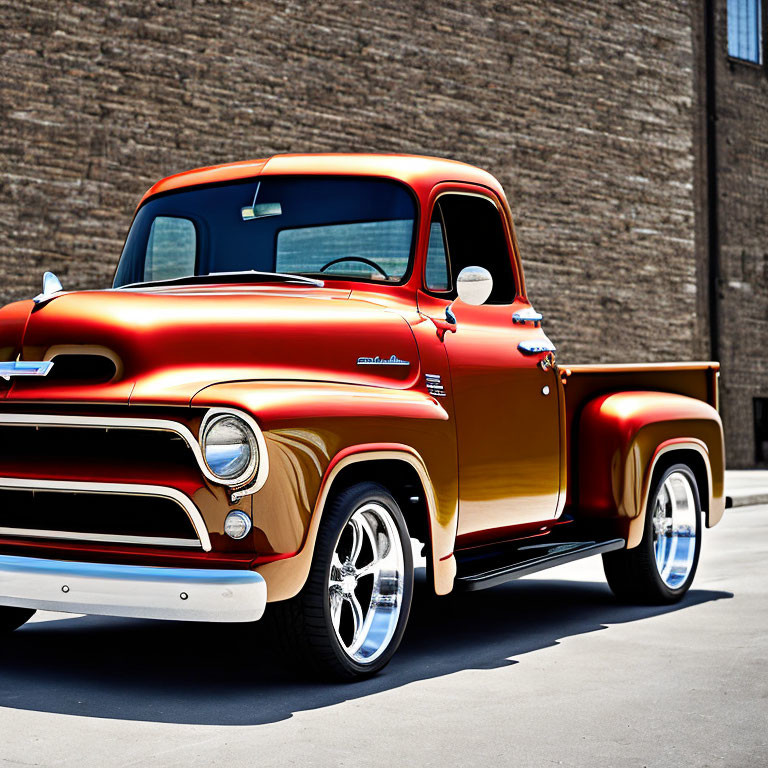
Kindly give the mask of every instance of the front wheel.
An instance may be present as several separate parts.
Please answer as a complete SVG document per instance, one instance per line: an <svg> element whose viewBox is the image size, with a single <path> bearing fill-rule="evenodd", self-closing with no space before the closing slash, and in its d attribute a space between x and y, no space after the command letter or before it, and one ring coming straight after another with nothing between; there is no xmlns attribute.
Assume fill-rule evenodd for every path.
<svg viewBox="0 0 768 768"><path fill-rule="evenodd" d="M680 600L690 587L696 571L701 547L701 504L696 480L689 466L677 463L664 471L652 486L648 501L643 538L636 548L603 554L604 569L610 587L618 598L632 602L656 604L668 604Z"/></svg>
<svg viewBox="0 0 768 768"><path fill-rule="evenodd" d="M408 618L413 590L413 565L411 545L406 524L396 501L381 485L365 482L342 491L326 509L317 537L313 562L307 582L301 592L293 599L274 604L270 609L278 643L300 662L323 675L348 680L363 678L376 673L388 663L400 644Z"/></svg>

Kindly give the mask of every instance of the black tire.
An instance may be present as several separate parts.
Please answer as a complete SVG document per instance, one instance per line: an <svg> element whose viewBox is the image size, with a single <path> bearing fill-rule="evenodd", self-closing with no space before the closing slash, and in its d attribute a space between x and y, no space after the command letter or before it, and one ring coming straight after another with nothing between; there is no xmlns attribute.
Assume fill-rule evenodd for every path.
<svg viewBox="0 0 768 768"><path fill-rule="evenodd" d="M695 576L701 548L702 518L700 496L694 474L686 464L674 464L656 477L650 491L646 510L643 537L639 545L635 548L610 552L603 555L604 570L609 585L616 597L623 601L641 604L669 604L679 601L689 589ZM689 565L690 569L681 583L670 586L661 575L657 561L655 551L653 511L668 479L675 474L684 476L689 482L695 507L695 541L692 560Z"/></svg>
<svg viewBox="0 0 768 768"><path fill-rule="evenodd" d="M36 612L34 609L30 609L18 607L0 606L0 634L4 634L12 632L27 622Z"/></svg>
<svg viewBox="0 0 768 768"><path fill-rule="evenodd" d="M297 664L304 670L322 677L345 681L353 681L374 675L389 662L400 644L408 619L413 591L413 558L407 526L397 502L383 486L369 481L355 485L339 493L326 507L317 536L312 566L305 586L296 597L269 605L266 616L276 648L292 668ZM354 514L369 504L380 505L391 517L393 535L399 536L402 558L402 589L397 617L390 620L388 637L371 660L354 659L345 648L333 624L329 581L334 553L342 546L342 538ZM334 566L334 579L338 569Z"/></svg>

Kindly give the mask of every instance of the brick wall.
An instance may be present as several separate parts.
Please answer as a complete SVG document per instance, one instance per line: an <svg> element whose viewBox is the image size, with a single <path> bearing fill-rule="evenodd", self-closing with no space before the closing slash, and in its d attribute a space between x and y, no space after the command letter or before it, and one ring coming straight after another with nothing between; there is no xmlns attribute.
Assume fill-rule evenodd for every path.
<svg viewBox="0 0 768 768"><path fill-rule="evenodd" d="M289 151L402 151L451 157L486 167L504 183L515 214L530 292L563 361L652 361L707 357L706 231L702 225L703 187L701 50L694 49L704 3L600 0L433 1L248 2L78 2L43 0L29 6L0 1L0 302L35 294L44 268L54 268L67 288L108 285L137 199L155 179L186 168ZM765 76L726 64L724 0L718 0L720 130L724 313L724 394L730 459L742 465L751 461L751 396L768 363L766 333L766 201Z"/></svg>
<svg viewBox="0 0 768 768"><path fill-rule="evenodd" d="M500 177L514 207L532 298L548 319L547 327L569 360L669 360L698 354L695 323L697 287L693 251L692 53L687 3L566 1L560 2L326 2L68 2L43 0L26 8L0 1L1 49L0 300L36 293L43 268L55 268L66 287L95 287L109 282L137 198L155 179L186 168L286 151L359 150L403 151L446 156L481 165Z"/></svg>

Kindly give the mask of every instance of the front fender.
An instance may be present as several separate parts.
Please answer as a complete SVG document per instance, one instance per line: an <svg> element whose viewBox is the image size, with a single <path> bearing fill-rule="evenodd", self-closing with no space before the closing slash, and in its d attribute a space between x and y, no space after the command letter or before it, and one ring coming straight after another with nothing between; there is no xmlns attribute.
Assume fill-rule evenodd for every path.
<svg viewBox="0 0 768 768"><path fill-rule="evenodd" d="M443 592L451 590L455 568L453 553L457 520L457 459L455 434L450 416L441 403L425 392L319 382L229 382L208 387L195 396L193 407L228 407L243 410L256 420L263 433L268 452L269 473L262 488L251 496L255 550L272 562L255 566L266 580L269 601L291 598L301 590L311 566L315 537L329 492L339 471L351 463L363 461L398 460L409 464L420 478L427 502L436 590Z"/></svg>
<svg viewBox="0 0 768 768"><path fill-rule="evenodd" d="M602 395L587 403L582 412L578 428L578 509L583 518L612 519L618 533L626 538L628 548L637 546L642 538L647 502L654 469L662 458L674 451L692 451L700 456L705 468L707 487L699 488L708 528L721 520L725 506L723 429L719 415L713 407L700 400L672 393L637 391Z"/></svg>

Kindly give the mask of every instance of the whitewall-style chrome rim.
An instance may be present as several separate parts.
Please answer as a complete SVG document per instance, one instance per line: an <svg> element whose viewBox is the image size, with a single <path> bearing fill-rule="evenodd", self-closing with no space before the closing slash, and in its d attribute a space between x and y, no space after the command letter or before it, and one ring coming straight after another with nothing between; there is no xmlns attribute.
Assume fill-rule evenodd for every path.
<svg viewBox="0 0 768 768"><path fill-rule="evenodd" d="M403 547L394 518L389 510L377 501L364 504L354 512L341 532L335 546L328 579L328 595L331 621L338 640L345 653L358 664L369 664L376 660L388 647L396 630L402 605L405 574Z"/></svg>
<svg viewBox="0 0 768 768"><path fill-rule="evenodd" d="M693 567L696 549L697 523L697 511L694 494L690 479L683 472L673 472L666 479L658 491L653 508L653 542L656 565L661 578L670 589L680 588L688 578Z"/></svg>

